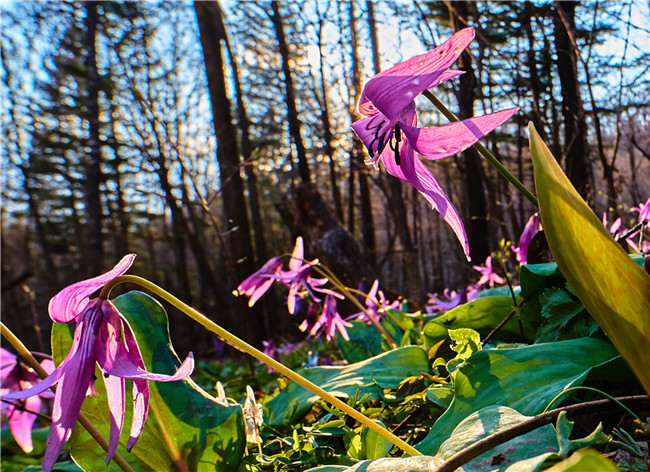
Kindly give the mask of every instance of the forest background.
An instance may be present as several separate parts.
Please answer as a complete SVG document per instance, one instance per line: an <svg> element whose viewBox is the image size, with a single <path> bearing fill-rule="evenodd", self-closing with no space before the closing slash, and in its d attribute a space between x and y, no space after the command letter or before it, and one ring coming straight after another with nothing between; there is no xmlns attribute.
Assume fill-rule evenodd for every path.
<svg viewBox="0 0 650 472"><path fill-rule="evenodd" d="M100 273L131 251L138 254L135 272L167 289L233 332L259 346L262 340L299 334L279 295L265 297L252 308L231 292L271 256L289 253L297 236L305 238L307 259L318 257L352 287L378 279L384 292L409 298L412 309L423 307L429 293L463 286L479 277L471 264L480 264L506 240L515 242L534 208L472 151L428 164L461 213L468 231L472 262L467 261L452 231L411 187L363 163L368 154L349 127L358 117L355 106L365 81L383 68L430 49L466 25L475 26L478 35L456 66L467 73L435 91L462 119L518 105L522 111L483 142L523 182L532 189L532 170L525 127L532 121L573 182L597 214L633 219L627 210L650 197L650 3L641 0L564 2L312 1L295 2L9 2L0 4L2 19L2 318L30 348L47 352L49 325L46 305L54 293L71 283ZM190 348L201 357L216 349L211 337L183 317L172 317L173 337L181 355ZM446 123L430 104L418 102L420 121L427 126Z"/></svg>

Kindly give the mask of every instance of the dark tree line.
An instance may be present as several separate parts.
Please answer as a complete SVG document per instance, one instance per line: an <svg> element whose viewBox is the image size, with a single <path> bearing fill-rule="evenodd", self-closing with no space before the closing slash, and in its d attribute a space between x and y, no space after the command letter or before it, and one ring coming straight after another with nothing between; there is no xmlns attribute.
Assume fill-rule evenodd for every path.
<svg viewBox="0 0 650 472"><path fill-rule="evenodd" d="M475 26L477 37L455 66L466 73L433 91L462 118L520 105L521 113L483 141L516 176L533 188L524 126L531 120L561 161L570 179L598 213L620 214L646 197L650 163L647 96L649 60L643 2L586 1L582 2L359 1L323 2L190 2L179 3L57 2L3 5L2 57L3 103L2 309L8 323L16 323L18 332L36 344L35 326L47 331L46 301L62 286L105 270L128 251L139 254L134 271L164 286L238 334L259 345L263 339L297 332L279 297L267 297L252 309L230 292L271 256L289 252L297 235L305 238L308 258L317 257L353 286L379 278L386 291L409 297L414 310L425 301L427 293L461 285L475 277L452 233L411 187L362 163L368 155L348 126L359 117L355 107L366 79L401 60L435 46L461 28ZM515 241L533 208L471 149L459 156L432 163L431 168L462 214L468 231L473 263L481 264L503 238ZM213 345L188 323L175 319L179 335L207 350ZM419 101L421 124L429 126L445 122L429 105ZM404 46L419 41L418 51Z"/></svg>

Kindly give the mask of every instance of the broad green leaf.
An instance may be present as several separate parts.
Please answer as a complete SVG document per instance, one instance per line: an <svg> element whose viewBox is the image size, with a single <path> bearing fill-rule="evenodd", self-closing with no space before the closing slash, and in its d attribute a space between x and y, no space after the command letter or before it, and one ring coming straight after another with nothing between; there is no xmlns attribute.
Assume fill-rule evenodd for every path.
<svg viewBox="0 0 650 472"><path fill-rule="evenodd" d="M369 459L377 459L386 457L393 447L392 443L374 431L364 427L360 434L353 434L348 447L348 454L353 458L362 460ZM384 428L386 427L380 420L375 421Z"/></svg>
<svg viewBox="0 0 650 472"><path fill-rule="evenodd" d="M384 353L361 362L344 366L325 366L302 369L298 372L309 380L335 396L345 398L355 395L358 391L360 397L369 394L371 399L378 399L382 389L389 388L395 389L404 378L425 372L430 373L429 365L426 352L422 348L414 346L409 346ZM285 419L291 422L297 421L308 412L319 397L294 383L290 383L287 387L265 405L265 420L271 425L281 425Z"/></svg>
<svg viewBox="0 0 650 472"><path fill-rule="evenodd" d="M349 338L348 342L340 335L336 337L337 345L343 358L350 364L361 361L382 353L382 337L375 327L365 322L356 321L352 323L352 327L346 328Z"/></svg>
<svg viewBox="0 0 650 472"><path fill-rule="evenodd" d="M594 450L585 449L577 452L567 459L546 470L548 472L617 472L619 469L610 461Z"/></svg>
<svg viewBox="0 0 650 472"><path fill-rule="evenodd" d="M137 471L175 471L182 469L190 471L237 470L244 452L245 434L242 412L240 406L224 406L219 404L189 378L178 382L149 382L151 393L149 414L142 435L130 453L125 450L131 418L132 401L127 393L125 426L118 451ZM160 304L149 296L139 292L131 292L115 299L114 304L129 322L139 345L145 365L152 372L172 374L181 363L171 344L166 313ZM105 453L81 427L76 426L71 441L71 452L76 462L86 471L103 470L121 470L113 463L105 467ZM107 438L109 429L106 393L102 382L98 380L95 384L98 396L86 398L82 410ZM66 354L72 339L67 325L54 324L52 345L58 347L54 356L57 364ZM132 391L128 381L127 392Z"/></svg>
<svg viewBox="0 0 650 472"><path fill-rule="evenodd" d="M435 454L442 442L446 440L457 425L470 414L488 406L497 405L506 406L526 415L539 414L557 394L565 389L582 383L591 369L609 362L620 356L611 344L592 338L577 339L519 347L484 349L474 354L456 371L454 379L454 397L449 407L438 419L425 439L415 446L423 454Z"/></svg>
<svg viewBox="0 0 650 472"><path fill-rule="evenodd" d="M425 345L431 347L441 340L449 338L448 329L469 328L479 332L482 337L486 336L508 316L514 308L513 301L510 296L490 296L492 297L479 298L454 308L442 315L429 321L424 327ZM522 319L525 340L522 338L517 316L515 314L496 334L495 339L508 342L520 342L527 340L535 340L535 330L526 320Z"/></svg>
<svg viewBox="0 0 650 472"><path fill-rule="evenodd" d="M613 239L596 216L578 194L562 171L557 162L532 125L530 125L530 144L541 217L550 250L560 270L584 305L626 360L647 393L650 393L650 294L650 276L633 261Z"/></svg>

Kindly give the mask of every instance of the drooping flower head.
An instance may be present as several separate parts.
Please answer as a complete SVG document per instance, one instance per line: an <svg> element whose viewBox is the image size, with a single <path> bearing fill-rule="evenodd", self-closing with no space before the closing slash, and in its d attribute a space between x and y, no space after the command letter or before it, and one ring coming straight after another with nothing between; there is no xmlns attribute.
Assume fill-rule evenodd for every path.
<svg viewBox="0 0 650 472"><path fill-rule="evenodd" d="M375 320L380 321L384 315L386 309L398 309L400 305L399 300L396 300L391 303L385 297L382 291L378 289L379 285L379 281L375 280L365 299L366 309ZM372 322L368 319L368 315L362 311L349 316L346 320L351 321L356 320L361 321Z"/></svg>
<svg viewBox="0 0 650 472"><path fill-rule="evenodd" d="M644 228L650 228L650 197L645 203L639 203L639 205L630 209L633 211L638 212L638 223L643 225Z"/></svg>
<svg viewBox="0 0 650 472"><path fill-rule="evenodd" d="M36 395L28 398L21 404L16 403L1 402L2 414L6 417L11 432L17 444L27 453L32 452L33 448L31 430L37 418L36 413L41 411L42 403L41 398L53 398L53 393L44 391L41 395ZM15 356L4 348L0 348L0 396L32 387L42 379L31 369L19 362ZM46 372L50 373L55 369L51 359L45 359L40 363Z"/></svg>
<svg viewBox="0 0 650 472"><path fill-rule="evenodd" d="M478 285L489 285L489 287L493 287L496 284L501 284L505 283L505 279L498 275L498 274L492 265L492 256L488 256L483 266L473 266L474 269L481 273L481 277L479 281L478 280Z"/></svg>
<svg viewBox="0 0 650 472"><path fill-rule="evenodd" d="M530 217L525 226L520 237L518 246L512 248L518 262L523 265L527 263L528 248L533 238L538 232L542 230L542 225L541 218L538 212L537 212Z"/></svg>
<svg viewBox="0 0 650 472"><path fill-rule="evenodd" d="M148 412L150 390L147 381L172 381L184 378L190 375L195 365L191 353L174 375L153 374L146 371L139 348L129 324L110 301L97 298L93 299L88 298L105 284L125 273L136 256L132 254L126 256L110 271L98 277L76 283L64 289L52 298L49 304L49 316L56 322L76 324L72 346L69 354L51 374L37 385L21 392L2 396L7 399L24 399L41 393L57 384L52 416L52 423L43 462L43 471L50 472L64 444L70 436L87 392L94 391L95 363L99 365L106 388L111 422L109 445L106 463L112 458L117 448L124 421L125 409L125 379L133 379L133 420L127 447L129 451L141 435Z"/></svg>
<svg viewBox="0 0 650 472"><path fill-rule="evenodd" d="M462 304L466 303L475 299L481 290L478 284L470 284L468 287L458 292L454 290L444 289L442 294L435 293L429 294L429 298L425 307L427 313L434 314L436 313L441 314L454 308Z"/></svg>
<svg viewBox="0 0 650 472"><path fill-rule="evenodd" d="M283 263L281 257L273 257L268 261L256 272L244 280L237 288L234 293L236 295L245 295L250 297L248 304L251 308L256 302L270 287L278 277L282 269Z"/></svg>
<svg viewBox="0 0 650 472"><path fill-rule="evenodd" d="M281 272L278 280L285 284L289 289L287 300L288 311L292 314L296 313L297 302L299 298L300 292L303 288L315 301L320 302L321 300L315 292L327 295L331 295L341 299L343 296L337 292L322 287L328 283L328 278L316 278L312 277L312 267L318 263L317 259L309 262L305 262L304 257L304 247L302 237L298 237L289 262L289 270Z"/></svg>
<svg viewBox="0 0 650 472"><path fill-rule="evenodd" d="M418 127L414 99L424 91L461 74L461 71L448 70L474 37L474 28L466 28L453 35L449 40L425 54L416 56L379 73L365 84L357 109L365 117L352 124L352 128L365 145L370 155L368 162L377 166L380 160L391 175L408 182L421 193L443 217L458 237L469 261L469 247L465 230L459 215L450 200L426 166L415 156L416 152L426 159L439 159L459 153L473 145L482 137L509 119L519 108L514 108L441 126L422 128Z"/></svg>
<svg viewBox="0 0 650 472"><path fill-rule="evenodd" d="M247 391L245 402L242 408L243 409L246 426L247 436L247 441L250 442L261 444L261 438L259 434L259 429L263 423L263 414L262 405L257 402L253 389L247 385L246 390Z"/></svg>

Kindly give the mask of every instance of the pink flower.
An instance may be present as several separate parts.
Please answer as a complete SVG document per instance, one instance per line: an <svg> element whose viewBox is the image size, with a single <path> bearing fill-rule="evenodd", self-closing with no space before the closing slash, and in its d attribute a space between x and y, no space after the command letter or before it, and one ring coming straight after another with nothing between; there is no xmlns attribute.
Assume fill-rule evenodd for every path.
<svg viewBox="0 0 650 472"><path fill-rule="evenodd" d="M40 412L42 404L41 398L53 398L54 394L50 391L46 391L39 396L37 395L27 398L22 405L2 402L2 410L7 419L10 430L17 444L27 453L31 452L33 448L31 432L33 425L37 418L36 413ZM0 348L0 380L1 384L0 395L4 397L9 393L32 387L42 379L31 369L18 362L16 357L4 348ZM46 359L41 362L41 366L50 374L54 369L51 359Z"/></svg>
<svg viewBox="0 0 650 472"><path fill-rule="evenodd" d="M379 281L375 280L365 299L366 308L377 321L381 320L386 309L398 309L400 305L399 301L397 300L391 303L386 300L382 291L378 290ZM357 320L370 322L366 313L362 311L350 316L346 318L348 321Z"/></svg>
<svg viewBox="0 0 650 472"><path fill-rule="evenodd" d="M289 287L289 293L287 299L288 311L293 315L296 311L296 304L300 294L300 290L304 288L311 296L315 301L319 302L322 300L316 296L315 292L332 295L338 298L343 298L342 295L329 289L321 288L328 282L328 278L313 278L311 274L311 267L319 263L317 259L310 262L305 263L304 258L304 249L302 237L298 237L291 257L289 263L289 270L281 272L277 279Z"/></svg>
<svg viewBox="0 0 650 472"><path fill-rule="evenodd" d="M365 117L352 124L352 128L366 146L371 156L368 162L377 166L380 159L390 174L413 185L443 217L455 232L469 261L469 248L466 233L461 219L448 196L443 191L434 177L423 163L414 156L416 152L428 159L439 159L456 154L470 147L482 137L509 119L519 108L515 108L436 127L418 128L414 101L416 96L446 80L456 77L463 72L446 69L452 65L474 37L474 28L466 28L456 33L447 41L429 52L407 60L379 73L365 85L357 109Z"/></svg>
<svg viewBox="0 0 650 472"><path fill-rule="evenodd" d="M516 247L512 246L512 249L516 256L518 262L523 265L527 263L527 253L529 245L533 238L542 228L541 218L538 212L530 217L525 226L520 237L518 246Z"/></svg>
<svg viewBox="0 0 650 472"><path fill-rule="evenodd" d="M127 450L131 449L141 434L148 414L149 396L148 381L172 381L184 378L190 375L195 364L191 353L174 375L154 374L146 371L139 348L130 326L110 301L96 298L91 300L90 296L107 283L125 273L133 262L135 255L126 255L111 271L97 277L76 283L64 289L52 298L49 305L50 316L54 321L64 323L76 323L73 343L69 354L48 377L36 385L21 392L3 395L4 399L24 399L40 393L57 384L52 417L52 423L43 462L43 471L50 472L64 444L70 436L87 392L94 390L95 362L99 365L106 388L111 421L110 435L106 463L110 462L117 448L124 421L125 411L125 379L133 379L133 419Z"/></svg>
<svg viewBox="0 0 650 472"><path fill-rule="evenodd" d="M425 308L427 313L445 312L450 310L455 307L475 299L480 291L479 287L475 284L472 284L459 292L453 290L445 289L441 295L436 293L432 294L429 294L429 299Z"/></svg>
<svg viewBox="0 0 650 472"><path fill-rule="evenodd" d="M317 336L324 331L328 342L335 336L336 331L339 331L344 339L349 341L349 337L347 332L346 327L352 327L352 324L342 319L337 309L336 297L328 294L325 298L322 313L316 322L310 326L309 334L312 336Z"/></svg>
<svg viewBox="0 0 650 472"><path fill-rule="evenodd" d="M249 307L253 306L260 297L269 289L272 284L278 277L282 269L283 263L281 258L277 257L273 257L268 261L256 272L243 281L237 288L234 295L245 295L249 297Z"/></svg>
<svg viewBox="0 0 650 472"><path fill-rule="evenodd" d="M480 285L488 285L492 287L496 284L501 284L505 283L505 279L504 279L498 275L492 266L492 257L489 255L484 264L484 267L480 266L473 266L473 268L482 274L481 278L477 283Z"/></svg>

